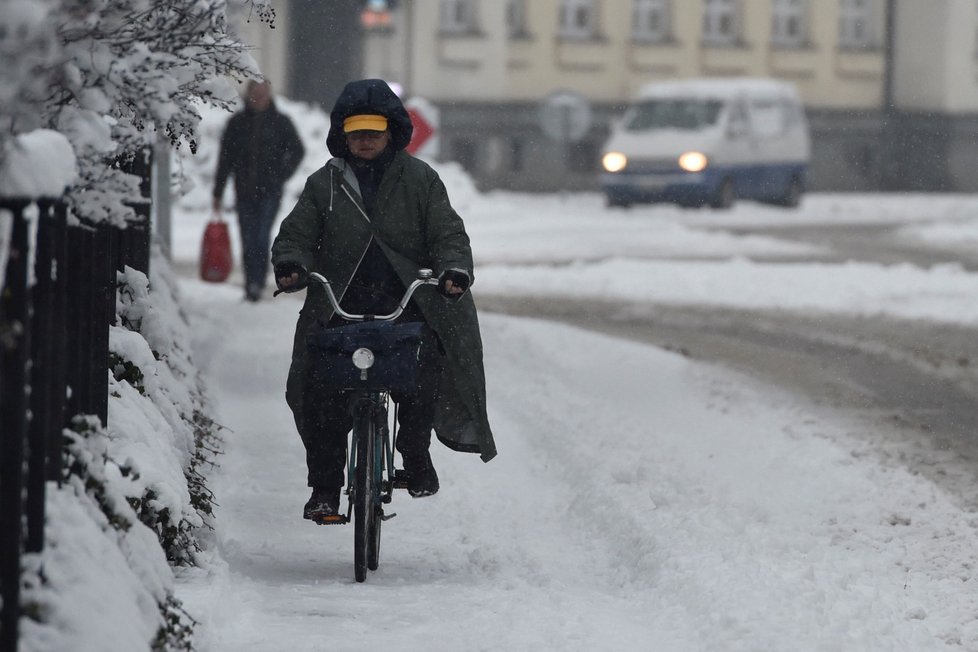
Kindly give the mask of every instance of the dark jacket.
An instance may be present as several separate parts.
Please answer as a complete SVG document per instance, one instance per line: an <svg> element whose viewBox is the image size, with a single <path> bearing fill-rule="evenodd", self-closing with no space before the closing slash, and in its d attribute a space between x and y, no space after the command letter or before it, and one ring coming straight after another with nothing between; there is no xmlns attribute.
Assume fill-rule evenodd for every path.
<svg viewBox="0 0 978 652"><path fill-rule="evenodd" d="M310 176L295 208L286 217L272 247L273 264L292 263L324 275L342 298L365 252L374 244L380 248L405 287L413 281L419 268L432 268L436 275L447 269L463 270L473 277L471 249L463 222L451 206L443 183L430 165L398 150L380 182L371 216L365 210L355 174L346 160L336 157ZM456 302L447 301L431 285L420 288L413 298L427 323L434 329L446 350L434 429L441 442L456 450L479 453L486 462L497 454L487 416L481 336L475 305L470 292ZM299 415L307 363L306 334L328 322L333 312L321 287L314 283L309 287L298 322L287 396L292 409ZM358 112L377 113L386 109L392 132L401 112L408 123L399 127L399 150L410 138L410 121L395 95L378 91L372 80L348 85L337 104L342 110L332 112L333 125ZM344 137L340 146L332 128L328 141L331 151L346 151ZM385 103L392 97L397 107Z"/></svg>
<svg viewBox="0 0 978 652"><path fill-rule="evenodd" d="M213 196L221 198L229 175L233 175L237 200L247 201L281 193L285 183L294 173L304 157L304 149L293 123L272 104L264 111L259 112L246 108L231 117L223 133Z"/></svg>

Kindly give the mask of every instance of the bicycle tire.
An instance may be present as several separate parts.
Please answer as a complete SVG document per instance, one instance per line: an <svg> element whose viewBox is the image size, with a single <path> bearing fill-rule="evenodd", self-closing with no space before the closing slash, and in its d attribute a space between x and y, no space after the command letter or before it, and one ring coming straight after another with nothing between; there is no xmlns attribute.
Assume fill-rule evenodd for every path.
<svg viewBox="0 0 978 652"><path fill-rule="evenodd" d="M355 578L357 582L365 582L368 565L368 549L370 545L371 524L375 521L375 505L373 494L374 441L375 437L373 420L369 409L360 409L357 415L355 424L356 458L354 485L354 562Z"/></svg>
<svg viewBox="0 0 978 652"><path fill-rule="evenodd" d="M367 568L372 571L376 571L379 565L381 531L383 522L381 516L383 512L380 497L380 491L384 466L384 448L380 439L380 430L375 422L374 429L373 465L372 474L374 479L373 488L373 517L368 526Z"/></svg>

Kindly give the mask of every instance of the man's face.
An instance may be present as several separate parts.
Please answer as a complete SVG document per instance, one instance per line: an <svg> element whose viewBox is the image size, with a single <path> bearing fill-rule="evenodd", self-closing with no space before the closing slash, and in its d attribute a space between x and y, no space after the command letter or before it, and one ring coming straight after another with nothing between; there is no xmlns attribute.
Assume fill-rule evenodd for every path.
<svg viewBox="0 0 978 652"><path fill-rule="evenodd" d="M271 105L271 91L268 83L253 83L248 89L246 100L249 106L256 111L264 111Z"/></svg>
<svg viewBox="0 0 978 652"><path fill-rule="evenodd" d="M360 159L369 161L378 157L385 149L390 141L390 131L384 131L360 130L347 133L346 136L348 146L352 155Z"/></svg>

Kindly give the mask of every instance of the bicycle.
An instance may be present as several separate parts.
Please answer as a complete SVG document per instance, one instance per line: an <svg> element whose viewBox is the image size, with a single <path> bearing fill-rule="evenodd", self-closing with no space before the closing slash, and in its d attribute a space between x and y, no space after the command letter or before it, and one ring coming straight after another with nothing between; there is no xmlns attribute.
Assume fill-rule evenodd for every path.
<svg viewBox="0 0 978 652"><path fill-rule="evenodd" d="M419 322L395 323L419 286L439 284L430 269L420 269L416 280L411 283L394 311L386 315L352 314L343 310L328 280L314 271L307 278L321 284L336 315L351 323L346 325L314 332L307 337L311 371L316 382L327 388L350 391L350 408L353 419L352 435L348 452L346 494L349 498L347 513L316 521L320 524L354 524L354 572L357 583L365 581L368 570L374 571L379 567L381 523L394 517L395 513L385 514L383 506L391 502L394 490L407 487L403 472L394 468L395 432L392 438L388 422L388 405L391 391L410 390L415 384L422 347L432 345L424 324Z"/></svg>

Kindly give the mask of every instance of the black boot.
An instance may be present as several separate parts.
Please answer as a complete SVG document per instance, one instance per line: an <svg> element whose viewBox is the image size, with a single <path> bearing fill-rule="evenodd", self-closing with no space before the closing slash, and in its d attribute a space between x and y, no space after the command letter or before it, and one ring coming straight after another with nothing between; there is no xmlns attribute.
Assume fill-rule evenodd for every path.
<svg viewBox="0 0 978 652"><path fill-rule="evenodd" d="M303 517L310 520L321 520L339 515L340 489L326 489L318 488L313 488L311 497L304 506Z"/></svg>
<svg viewBox="0 0 978 652"><path fill-rule="evenodd" d="M427 450L421 454L413 455L402 455L404 463L404 469L407 476L407 488L410 495L414 498L426 497L435 494L439 489L439 481Z"/></svg>

